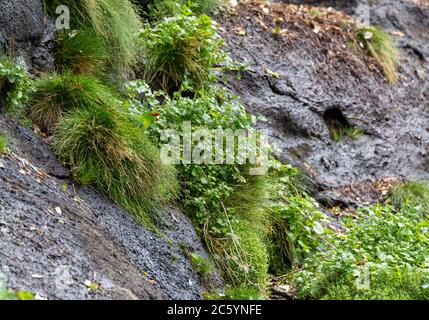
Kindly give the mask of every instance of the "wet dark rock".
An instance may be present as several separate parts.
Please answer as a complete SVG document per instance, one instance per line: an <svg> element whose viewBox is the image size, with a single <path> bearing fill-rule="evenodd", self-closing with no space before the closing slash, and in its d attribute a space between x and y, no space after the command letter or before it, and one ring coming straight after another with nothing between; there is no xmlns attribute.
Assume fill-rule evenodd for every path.
<svg viewBox="0 0 429 320"><path fill-rule="evenodd" d="M52 53L52 39L55 31L55 27L52 21L44 14L41 0L0 0L0 51L12 51L24 59L30 71L45 71L49 69L53 66L54 59Z"/></svg>
<svg viewBox="0 0 429 320"><path fill-rule="evenodd" d="M325 20L321 16L315 24L295 6L265 4L265 13L259 4L239 4L234 14L220 18L227 49L234 59L251 64L249 70L242 73L240 78L230 80L230 87L241 97L249 112L264 115L268 121L259 123L259 127L271 129L271 140L281 149L277 155L282 161L299 166L315 183L319 192L338 189L351 184L362 183L388 176L412 179L428 179L429 106L427 78L429 74L428 28L429 18L429 7L417 4L413 1L380 0L371 2L371 22L385 27L389 32L397 31L395 38L399 43L401 54L400 81L393 85L388 84L377 67L363 56L353 54L347 47L347 38L351 31L345 29L342 33L331 27L336 16L333 10ZM364 134L357 139L345 138L338 143L331 140L326 116L330 109L341 115L341 121L349 125L361 128ZM335 204L342 195L325 192L323 198L332 195ZM276 27L286 30L287 34L283 37L273 32ZM360 204L360 200L346 199L347 205ZM231 31L243 26L246 35ZM356 1L349 5L355 9ZM273 16L280 17L275 23Z"/></svg>
<svg viewBox="0 0 429 320"><path fill-rule="evenodd" d="M8 136L10 143L10 155L0 157L0 273L6 275L8 288L33 292L50 299L201 299L204 292L210 289L194 269L189 258L189 253L198 253L204 257L208 256L190 221L179 210L172 208L165 211L171 221L157 233L152 232L134 222L127 212L90 187L82 187L70 184L68 170L62 167L50 151L46 143L32 133L4 115L0 115L0 132ZM210 285L216 287L223 287L221 278L215 270ZM85 281L100 285L99 289L89 292Z"/></svg>

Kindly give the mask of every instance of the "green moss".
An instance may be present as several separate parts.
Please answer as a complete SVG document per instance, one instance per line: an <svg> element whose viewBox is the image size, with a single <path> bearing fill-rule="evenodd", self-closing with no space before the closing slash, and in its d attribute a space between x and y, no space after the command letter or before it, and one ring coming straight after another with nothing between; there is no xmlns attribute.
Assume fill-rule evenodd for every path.
<svg viewBox="0 0 429 320"><path fill-rule="evenodd" d="M429 186L427 182L419 181L421 182L407 182L395 187L392 193L391 198L392 204L398 209L402 208L407 205L410 205L421 208L425 214L429 214Z"/></svg>
<svg viewBox="0 0 429 320"><path fill-rule="evenodd" d="M266 282L268 278L268 269L269 259L267 249L259 230L255 230L255 226L247 221L238 221L233 228L233 233L224 248L227 254L224 258L227 265L225 269L227 278L234 287L247 286L253 287L261 289L265 288Z"/></svg>
<svg viewBox="0 0 429 320"><path fill-rule="evenodd" d="M5 135L1 134L0 135L0 154L2 154L6 152L7 151L8 141L7 137Z"/></svg>
<svg viewBox="0 0 429 320"><path fill-rule="evenodd" d="M55 16L55 9L60 5L65 5L69 7L71 28L78 30L86 30L90 29L105 41L108 47L107 53L109 56L110 67L117 73L121 75L128 74L131 67L136 64L138 56L139 48L136 40L138 33L142 26L139 16L133 4L127 0L44 0L45 9L50 15Z"/></svg>
<svg viewBox="0 0 429 320"><path fill-rule="evenodd" d="M175 194L176 184L174 172L169 168L162 165L159 158L159 152L156 147L151 144L146 135L137 130L120 112L112 108L104 106L84 109L77 109L69 113L61 120L54 139L53 148L61 160L72 168L75 179L82 184L93 184L117 203L127 209L138 222L150 227L154 225L161 216L162 209Z"/></svg>
<svg viewBox="0 0 429 320"><path fill-rule="evenodd" d="M396 45L389 35L380 28L371 26L358 29L356 32L356 37L366 50L369 55L375 58L381 67L384 74L388 81L392 83L398 81L398 73L397 69L398 65L399 53Z"/></svg>
<svg viewBox="0 0 429 320"><path fill-rule="evenodd" d="M314 17L320 17L322 13L319 9L315 8L311 8L309 11L309 14Z"/></svg>

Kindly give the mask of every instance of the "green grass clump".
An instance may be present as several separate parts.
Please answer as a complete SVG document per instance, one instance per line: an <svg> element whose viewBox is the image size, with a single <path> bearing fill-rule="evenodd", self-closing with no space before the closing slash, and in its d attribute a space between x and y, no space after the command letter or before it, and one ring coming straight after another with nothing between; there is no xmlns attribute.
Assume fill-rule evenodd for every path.
<svg viewBox="0 0 429 320"><path fill-rule="evenodd" d="M394 206L399 209L409 205L420 208L425 214L429 214L429 186L427 182L406 182L394 188L391 197L391 201Z"/></svg>
<svg viewBox="0 0 429 320"><path fill-rule="evenodd" d="M358 127L350 125L348 125L343 127L339 126L331 126L329 127L329 131L331 139L337 142L341 141L344 137L348 137L351 139L355 140L359 138L363 133L362 129Z"/></svg>
<svg viewBox="0 0 429 320"><path fill-rule="evenodd" d="M75 30L86 30L90 29L105 41L107 45L107 52L109 56L110 67L120 75L128 74L131 67L137 63L139 49L137 39L138 33L142 26L140 18L134 5L128 0L44 0L45 9L51 16L56 16L55 9L60 5L66 5L70 10L70 18L71 28Z"/></svg>
<svg viewBox="0 0 429 320"><path fill-rule="evenodd" d="M6 136L2 134L0 134L0 154L4 154L7 150L8 142L8 140Z"/></svg>
<svg viewBox="0 0 429 320"><path fill-rule="evenodd" d="M93 184L117 203L127 209L139 223L152 227L159 217L159 210L170 201L175 193L176 185L174 172L161 164L158 149L150 142L146 136L135 128L119 111L104 106L84 109L77 109L69 113L61 120L54 139L53 148L61 160L72 167L74 178L81 184Z"/></svg>
<svg viewBox="0 0 429 320"><path fill-rule="evenodd" d="M214 66L225 58L224 54L220 49L223 42L217 35L217 28L213 23L210 17L203 15L199 17L192 16L185 10L184 14L166 19L158 23L153 27L147 25L140 35L143 48L143 74L145 81L153 87L164 90L170 94L180 89L185 80L189 81L193 88L197 91L212 75Z"/></svg>
<svg viewBox="0 0 429 320"><path fill-rule="evenodd" d="M104 105L119 104L115 99L114 94L112 89L103 85L100 81L93 77L88 75L76 75L68 72L61 75L47 75L40 78L35 82L35 92L31 95L27 110L28 117L45 132L53 133L61 117L67 112L77 108L89 109Z"/></svg>
<svg viewBox="0 0 429 320"><path fill-rule="evenodd" d="M381 67L385 77L389 82L393 83L398 80L398 72L397 70L399 62L399 53L396 45L389 35L380 28L371 26L358 29L356 32L356 38L363 46L369 55L375 58Z"/></svg>
<svg viewBox="0 0 429 320"><path fill-rule="evenodd" d="M86 74L91 73L97 75L103 75L106 71L108 64L108 53L107 45L104 39L97 35L94 30L90 29L85 30L77 30L69 32L63 32L58 35L56 40L55 57L57 66L62 70L69 70L76 74Z"/></svg>

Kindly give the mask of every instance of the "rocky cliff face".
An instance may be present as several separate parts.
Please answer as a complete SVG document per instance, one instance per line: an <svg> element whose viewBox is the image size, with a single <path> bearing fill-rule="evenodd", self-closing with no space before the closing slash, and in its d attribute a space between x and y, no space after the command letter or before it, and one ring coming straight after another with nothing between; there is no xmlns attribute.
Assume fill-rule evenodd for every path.
<svg viewBox="0 0 429 320"><path fill-rule="evenodd" d="M372 24L379 25L392 33L398 43L401 53L399 82L392 85L386 82L382 75L373 64L364 57L355 54L345 45L350 31L344 30L343 25L349 23L347 17L332 9L319 9L324 13L317 17L310 14L308 8L279 3L275 4L243 3L236 7L233 15L225 17L222 22L228 49L236 60L248 62L251 68L241 75L241 79L232 81L231 86L243 100L250 112L264 114L268 121L259 125L270 129L272 139L279 147L278 158L301 167L315 183L319 200L330 205L361 206L378 200L380 193L373 187L388 177L415 179L429 179L428 145L429 137L428 125L429 113L427 77L429 73L428 29L429 17L429 6L413 1L289 1L296 3L317 3L321 5L336 5L353 13L358 4L368 4ZM357 139L346 139L336 143L330 138L329 125L333 122L348 124L361 128L364 133ZM275 28L283 29L276 33Z"/></svg>
<svg viewBox="0 0 429 320"><path fill-rule="evenodd" d="M194 252L207 257L205 250L190 221L176 208L167 209L171 222L161 227L158 235L135 223L124 210L90 188L79 187L71 183L69 170L61 165L50 151L48 145L32 131L24 128L4 114L0 114L0 133L6 135L9 141L10 154L0 157L0 274L5 275L7 288L35 292L40 298L55 299L200 299L208 289L190 261L189 254ZM41 0L0 0L0 46L4 52L14 52L31 73L46 71L53 66L52 40L55 29L52 20L43 13ZM211 280L215 286L222 286L222 281L216 272ZM7 90L0 90L0 95L5 95Z"/></svg>
<svg viewBox="0 0 429 320"><path fill-rule="evenodd" d="M268 121L259 125L271 129L272 140L279 146L278 156L281 160L300 166L314 182L314 190L322 202L329 205L356 206L377 201L380 195L377 184L388 178L429 179L429 106L428 102L429 46L429 7L421 1L405 0L381 0L368 2L371 9L371 22L382 26L395 35L401 50L400 78L398 84L390 85L370 60L355 55L341 42L348 36L338 31L337 24L349 18L331 9L322 17L310 17L308 11L284 4L241 3L230 13L218 18L230 53L236 60L249 62L250 67L240 78L231 80L229 86L239 94L250 112L264 114ZM4 114L0 114L0 131L10 139L10 154L0 157L0 272L6 276L8 287L37 293L41 297L52 299L137 299L199 299L207 289L188 258L188 251L207 255L189 220L177 208L169 209L170 222L161 227L161 236L138 225L119 207L89 187L73 185L68 169L59 164L43 140L30 130L23 128ZM40 0L0 0L0 45L3 49L16 51L31 72L45 71L54 65L51 50L54 29L53 22L44 15ZM357 140L348 139L334 143L330 137L329 124L333 121L351 124L364 130ZM283 1L326 5L353 14L358 5L367 1ZM279 22L287 37L273 31ZM223 285L218 274L212 280L215 285Z"/></svg>
<svg viewBox="0 0 429 320"><path fill-rule="evenodd" d="M51 53L52 39L55 30L54 23L44 14L41 0L0 0L0 49L7 51L13 51L23 58L31 71L45 71L53 66L53 58Z"/></svg>

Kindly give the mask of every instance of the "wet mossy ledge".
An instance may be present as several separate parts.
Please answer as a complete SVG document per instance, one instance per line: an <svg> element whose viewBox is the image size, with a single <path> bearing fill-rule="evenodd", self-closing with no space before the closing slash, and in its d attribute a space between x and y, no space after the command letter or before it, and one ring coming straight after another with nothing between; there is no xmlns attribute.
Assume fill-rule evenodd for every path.
<svg viewBox="0 0 429 320"><path fill-rule="evenodd" d="M91 0L69 1L44 0L46 13L54 15L56 5L69 5L73 29L58 31L55 38L56 71L31 80L13 59L6 59L8 68L0 71L0 78L11 83L7 102L17 114L26 119L51 142L50 146L60 161L70 168L76 183L92 185L128 211L135 220L154 231L168 218L162 209L178 203L192 220L211 254L211 260L205 261L200 256L189 254L196 270L206 279L214 265L221 270L228 286L224 293L215 289L205 295L208 299L258 299L269 297L267 283L272 275L288 281L300 297L313 299L426 297L426 273L421 267L424 262L424 248L429 242L426 228L429 223L422 211L427 209L427 185L409 184L396 189L391 199L393 206L380 204L358 210L362 218L335 221L322 209L306 186L299 170L270 156L266 176L249 176L249 164L220 165L216 164L164 165L160 160L161 130L178 129L182 122L191 121L213 132L220 128L253 131L258 118L248 113L238 98L221 82L226 70L237 70L237 66L222 49L223 41L218 34L218 26L207 14L218 4L207 0L190 3L158 1L146 8L150 20L142 20L135 5L127 0ZM372 28L356 31L355 36L363 45L358 47L377 60L389 80L396 80L396 50L383 32ZM356 289L353 275L360 271L362 266L378 271L376 285L363 293ZM331 133L334 139L346 135L353 137L360 135L353 126L341 124L339 132ZM299 21L306 25L313 19L323 19L325 11L308 11ZM384 243L380 250L374 249L381 238ZM413 278L412 286L407 286L403 279ZM272 4L283 10L292 8L277 4ZM401 278L400 284L395 283L395 275ZM408 242L417 245L410 249ZM0 136L0 153L3 148Z"/></svg>

